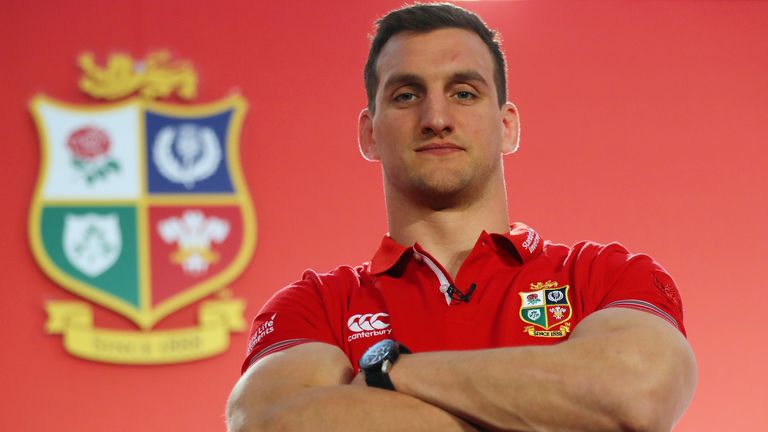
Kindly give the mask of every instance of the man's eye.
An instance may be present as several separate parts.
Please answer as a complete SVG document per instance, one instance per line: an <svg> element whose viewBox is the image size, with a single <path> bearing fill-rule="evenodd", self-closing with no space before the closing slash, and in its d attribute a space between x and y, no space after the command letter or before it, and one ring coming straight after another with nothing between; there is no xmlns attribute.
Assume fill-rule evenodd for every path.
<svg viewBox="0 0 768 432"><path fill-rule="evenodd" d="M472 100L476 98L476 95L468 91L460 91L456 93L456 97L461 100Z"/></svg>
<svg viewBox="0 0 768 432"><path fill-rule="evenodd" d="M406 93L401 93L395 96L394 100L397 102L408 102L414 100L416 96L412 93Z"/></svg>

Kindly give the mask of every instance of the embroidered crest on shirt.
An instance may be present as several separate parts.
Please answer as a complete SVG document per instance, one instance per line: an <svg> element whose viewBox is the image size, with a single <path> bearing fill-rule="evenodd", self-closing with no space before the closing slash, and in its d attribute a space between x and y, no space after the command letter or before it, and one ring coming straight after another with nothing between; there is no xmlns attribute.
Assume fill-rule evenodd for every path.
<svg viewBox="0 0 768 432"><path fill-rule="evenodd" d="M532 291L520 292L521 300L520 317L523 322L530 325L525 326L523 330L531 336L538 337L560 338L566 336L570 331L572 310L568 297L569 285L558 286L557 281L536 282L529 285Z"/></svg>

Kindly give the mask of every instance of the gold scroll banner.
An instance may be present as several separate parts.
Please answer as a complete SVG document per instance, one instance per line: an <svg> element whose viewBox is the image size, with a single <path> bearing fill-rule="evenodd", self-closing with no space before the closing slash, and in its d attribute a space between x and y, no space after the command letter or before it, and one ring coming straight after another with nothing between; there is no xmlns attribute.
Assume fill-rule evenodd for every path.
<svg viewBox="0 0 768 432"><path fill-rule="evenodd" d="M523 329L523 331L528 333L531 336L537 337L541 337L556 338L565 337L570 330L570 327L566 325L561 325L558 330L536 330L534 326L528 326Z"/></svg>
<svg viewBox="0 0 768 432"><path fill-rule="evenodd" d="M229 332L243 332L246 326L243 314L245 305L242 300L232 299L202 301L198 313L199 326L169 330L147 331L130 331L93 328L93 311L88 303L75 301L49 302L46 306L48 317L45 331L50 334L63 334L65 350L72 355L94 361L119 364L148 365L179 363L210 357L225 351L229 345Z"/></svg>

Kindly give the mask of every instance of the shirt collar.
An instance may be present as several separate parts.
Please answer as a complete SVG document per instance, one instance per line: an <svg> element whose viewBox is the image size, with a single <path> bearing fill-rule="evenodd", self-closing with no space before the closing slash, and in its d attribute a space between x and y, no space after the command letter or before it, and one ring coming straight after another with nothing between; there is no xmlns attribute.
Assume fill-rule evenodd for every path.
<svg viewBox="0 0 768 432"><path fill-rule="evenodd" d="M484 231L481 233L476 244L489 237L494 240L499 240L499 244L505 244L511 248L518 257L525 263L537 256L541 252L543 240L536 231L524 224L520 222L511 224L509 231L501 234L493 233L488 234ZM405 255L412 256L414 248L402 246L394 240L387 234L383 238L377 251L371 261L370 270L370 274L378 274L386 272L390 269ZM490 244L497 244L496 242L487 242Z"/></svg>

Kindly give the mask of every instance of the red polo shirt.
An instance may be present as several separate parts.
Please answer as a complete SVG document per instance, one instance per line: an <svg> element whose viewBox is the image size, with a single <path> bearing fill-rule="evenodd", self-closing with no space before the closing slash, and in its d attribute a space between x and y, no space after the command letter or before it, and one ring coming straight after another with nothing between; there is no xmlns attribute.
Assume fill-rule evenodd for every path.
<svg viewBox="0 0 768 432"><path fill-rule="evenodd" d="M396 339L415 353L439 350L458 350L553 344L567 339L576 325L590 313L610 307L632 308L657 315L684 333L680 296L673 281L662 267L646 255L630 253L618 243L603 245L582 241L572 247L543 241L533 229L518 223L505 234L482 233L453 280L438 262L417 244L405 248L386 235L371 262L357 267L342 266L324 275L307 269L302 279L276 293L264 306L252 323L247 356L242 370L266 355L301 343L315 341L336 345L345 353L356 370L358 360L369 346L384 338ZM448 295L454 289L466 296L463 301L458 294Z"/></svg>

